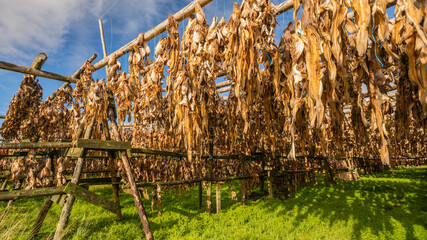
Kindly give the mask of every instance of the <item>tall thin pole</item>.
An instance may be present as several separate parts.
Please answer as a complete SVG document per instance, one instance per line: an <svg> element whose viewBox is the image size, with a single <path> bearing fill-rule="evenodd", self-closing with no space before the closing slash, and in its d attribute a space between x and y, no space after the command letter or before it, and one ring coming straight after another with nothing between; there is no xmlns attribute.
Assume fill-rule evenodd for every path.
<svg viewBox="0 0 427 240"><path fill-rule="evenodd" d="M107 51L105 42L103 26L102 19L99 18L98 21L99 22L100 34L102 45L103 51L103 53L104 59L107 55ZM105 66L107 77L108 79L108 65Z"/></svg>

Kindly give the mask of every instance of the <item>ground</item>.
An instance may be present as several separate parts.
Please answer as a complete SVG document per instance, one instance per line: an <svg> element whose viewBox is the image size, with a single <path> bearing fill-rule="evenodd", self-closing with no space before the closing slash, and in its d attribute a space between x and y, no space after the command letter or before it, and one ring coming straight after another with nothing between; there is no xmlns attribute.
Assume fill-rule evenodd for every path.
<svg viewBox="0 0 427 240"><path fill-rule="evenodd" d="M248 200L244 206L232 199L227 185L222 186L222 214L210 215L202 210L197 210L197 188L189 189L183 193L167 194L162 195L162 217L151 211L151 201L144 200L150 223L155 239L371 239L427 239L427 166L419 168L397 169L394 176L387 172L362 177L359 182L340 182L332 187L326 187L320 182L318 186L301 188L294 198L285 200L262 198L255 201ZM67 232L66 239L144 239L142 227L131 195L122 192L120 196L124 220L120 222L115 220L114 214L79 200L75 202ZM25 200L18 200L14 206L6 209L6 202L0 202L0 239L25 239L43 203L43 197ZM53 204L42 228L39 239L52 239L61 210L59 205ZM91 190L112 200L112 191L110 186L92 186ZM237 181L230 190L238 190Z"/></svg>

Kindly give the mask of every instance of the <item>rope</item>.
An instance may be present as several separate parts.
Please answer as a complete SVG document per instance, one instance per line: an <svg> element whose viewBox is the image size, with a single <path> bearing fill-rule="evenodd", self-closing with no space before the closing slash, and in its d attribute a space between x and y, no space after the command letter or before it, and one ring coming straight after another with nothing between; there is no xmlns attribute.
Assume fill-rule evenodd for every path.
<svg viewBox="0 0 427 240"><path fill-rule="evenodd" d="M112 5L111 6L100 18L101 18L113 8L120 0L118 0Z"/></svg>
<svg viewBox="0 0 427 240"><path fill-rule="evenodd" d="M384 67L383 63L381 61L378 57L377 54L377 43L375 38L374 35L375 22L374 15L372 15L373 24L372 29L372 36L374 41L375 47L375 56L380 63L382 68L383 67Z"/></svg>

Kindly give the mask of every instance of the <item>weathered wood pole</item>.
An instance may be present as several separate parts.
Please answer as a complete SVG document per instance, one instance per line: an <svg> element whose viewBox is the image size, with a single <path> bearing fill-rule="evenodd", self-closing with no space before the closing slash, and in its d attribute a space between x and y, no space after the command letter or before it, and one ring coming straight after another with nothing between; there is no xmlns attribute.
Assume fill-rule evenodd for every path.
<svg viewBox="0 0 427 240"><path fill-rule="evenodd" d="M209 179L207 183L207 196L206 203L207 201L206 210L209 213L213 212L212 211L212 183L211 178L212 180L213 156L213 148L214 150L213 141L213 128L210 128L210 136L208 144L209 156L208 160L207 158L208 164L207 178Z"/></svg>
<svg viewBox="0 0 427 240"><path fill-rule="evenodd" d="M67 224L69 218L71 214L72 207L75 200L74 196L70 194L67 194L66 197L64 206L61 213L60 217L54 237L54 240L58 240L63 238L63 231L65 228ZM82 171L83 168L84 158L86 154L86 150L84 150L83 155L83 157L79 157L77 161L71 181L71 183L78 184ZM94 117L91 122L86 129L84 137L85 139L89 139L91 135L95 121Z"/></svg>
<svg viewBox="0 0 427 240"><path fill-rule="evenodd" d="M112 185L114 200L117 205L120 205L119 190L120 187L117 179L116 172L114 157L114 153L112 152L108 152L109 158L110 169ZM123 219L121 211L121 209L119 209L116 215L116 219L120 221Z"/></svg>
<svg viewBox="0 0 427 240"><path fill-rule="evenodd" d="M260 191L261 193L264 192L264 176L260 176L259 178L260 182ZM261 167L264 172L265 169L265 158L262 158L261 163Z"/></svg>
<svg viewBox="0 0 427 240"><path fill-rule="evenodd" d="M28 237L28 239L33 239L38 233L47 214L49 210L53 203L53 202L51 199L51 197L47 198L46 198L43 206L38 215L30 233Z"/></svg>
<svg viewBox="0 0 427 240"><path fill-rule="evenodd" d="M115 165L115 160L114 162L115 155L113 151L109 151L108 154L110 169L111 179L114 184L112 186L114 198L116 204L120 205L120 200L118 192L119 192L119 184L117 184L117 181ZM102 43L103 55L105 58L107 55L107 53L105 41L102 20L98 19L99 23L101 42ZM106 119L104 122L104 131L106 139L106 140L110 140L111 138L108 125L108 121ZM115 107L114 98L110 92L109 94L109 102L111 106L108 107L116 108ZM120 207L116 215L116 219L120 221L123 218L122 215ZM108 79L108 66L105 66L106 73Z"/></svg>
<svg viewBox="0 0 427 240"><path fill-rule="evenodd" d="M49 196L53 195L60 194L63 192L63 187L50 187L46 188L42 188L26 190L21 190L1 192L0 195L0 201L14 200L21 199L38 197L45 196Z"/></svg>
<svg viewBox="0 0 427 240"><path fill-rule="evenodd" d="M272 183L273 177L271 176L272 166L272 160L271 156L268 156L267 172L268 180L268 188L269 198L273 198L273 181Z"/></svg>
<svg viewBox="0 0 427 240"><path fill-rule="evenodd" d="M144 207L135 182L130 164L127 156L126 151L120 151L122 160L128 179L129 184L131 188L134 199L135 204L137 208L141 222L142 222L143 228L147 239L150 240L154 239L153 235L151 231L145 209ZM121 135L117 125L115 113L114 108L110 105L108 109L108 116L111 123L112 131L114 137L116 141L122 141Z"/></svg>
<svg viewBox="0 0 427 240"><path fill-rule="evenodd" d="M198 185L198 210L200 210L202 206L202 182L199 182Z"/></svg>
<svg viewBox="0 0 427 240"><path fill-rule="evenodd" d="M120 186L119 186L116 174L115 157L114 151L108 151L108 157L110 168L111 180L113 184L112 185L113 194L115 203L120 206L119 190ZM110 140L111 138L108 127L108 123L106 120L104 123L104 129L106 140ZM123 219L120 207L116 214L116 219L120 221Z"/></svg>
<svg viewBox="0 0 427 240"><path fill-rule="evenodd" d="M221 191L220 186L221 186L220 182L217 182L216 185L216 211L218 215L221 211Z"/></svg>
<svg viewBox="0 0 427 240"><path fill-rule="evenodd" d="M58 74L50 72L39 70L27 66L23 66L15 64L2 61L0 61L0 69L4 69L6 70L18 72L42 77L66 82L76 83L76 79L71 77Z"/></svg>

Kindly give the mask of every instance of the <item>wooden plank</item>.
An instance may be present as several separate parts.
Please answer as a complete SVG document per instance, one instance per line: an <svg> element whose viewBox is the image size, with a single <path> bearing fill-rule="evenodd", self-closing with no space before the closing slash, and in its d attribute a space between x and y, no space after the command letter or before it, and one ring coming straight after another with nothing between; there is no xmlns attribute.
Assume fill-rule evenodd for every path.
<svg viewBox="0 0 427 240"><path fill-rule="evenodd" d="M78 139L77 142L76 146L79 148L91 149L102 150L124 150L131 149L131 143L129 142L116 141L106 140L83 139L82 139Z"/></svg>
<svg viewBox="0 0 427 240"><path fill-rule="evenodd" d="M22 142L24 143L1 143L0 145L0 149L32 149L50 148L62 148L68 148L72 147L72 143L70 142L53 142L33 143L29 143L31 142L26 143Z"/></svg>
<svg viewBox="0 0 427 240"><path fill-rule="evenodd" d="M34 69L30 67L26 66L23 66L15 64L2 61L0 61L0 69L4 69L6 70L18 72L42 77L61 81L73 83L76 83L76 79L71 77L58 74L50 72Z"/></svg>
<svg viewBox="0 0 427 240"><path fill-rule="evenodd" d="M47 187L49 188L44 188L25 190L17 190L9 192L1 192L0 195L0 201L4 201L21 199L39 197L44 196L48 196L60 194L64 191L64 187Z"/></svg>
<svg viewBox="0 0 427 240"><path fill-rule="evenodd" d="M73 158L81 158L83 156L84 150L83 148L69 148L65 156Z"/></svg>
<svg viewBox="0 0 427 240"><path fill-rule="evenodd" d="M118 210L119 212L120 206L113 202L109 200L103 198L82 187L77 185L70 182L71 183L68 183L64 190L64 192L70 194L87 202L107 210L115 214L116 214Z"/></svg>

